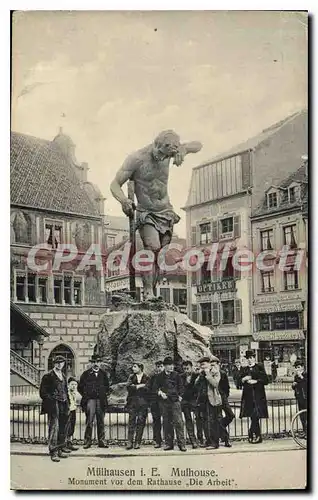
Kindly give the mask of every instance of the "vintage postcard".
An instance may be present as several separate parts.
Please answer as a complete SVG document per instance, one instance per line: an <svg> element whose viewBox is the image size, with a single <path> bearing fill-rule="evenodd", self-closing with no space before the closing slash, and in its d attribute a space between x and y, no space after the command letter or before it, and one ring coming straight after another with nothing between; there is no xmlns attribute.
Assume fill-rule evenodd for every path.
<svg viewBox="0 0 318 500"><path fill-rule="evenodd" d="M308 340L307 336L308 176L308 114L307 105L308 13L304 11L210 11L16 11L12 13L11 203L10 216L11 281L10 376L11 489L16 490L221 491L307 489L307 424Z"/></svg>

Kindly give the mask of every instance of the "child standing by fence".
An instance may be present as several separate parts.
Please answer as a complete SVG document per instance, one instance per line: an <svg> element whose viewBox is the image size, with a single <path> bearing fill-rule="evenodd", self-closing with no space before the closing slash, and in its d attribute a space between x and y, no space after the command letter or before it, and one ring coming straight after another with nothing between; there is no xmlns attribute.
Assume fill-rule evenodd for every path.
<svg viewBox="0 0 318 500"><path fill-rule="evenodd" d="M73 445L72 441L75 428L76 420L77 398L77 386L78 384L76 379L72 377L68 378L68 390L70 405L69 410L70 410L68 419L67 428L67 442L66 446L68 450L75 451L79 449L79 448Z"/></svg>

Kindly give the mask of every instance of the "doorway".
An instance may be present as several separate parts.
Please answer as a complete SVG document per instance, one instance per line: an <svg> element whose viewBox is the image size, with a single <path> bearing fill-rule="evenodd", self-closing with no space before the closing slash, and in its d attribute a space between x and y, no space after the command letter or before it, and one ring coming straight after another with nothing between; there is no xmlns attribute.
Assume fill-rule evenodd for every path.
<svg viewBox="0 0 318 500"><path fill-rule="evenodd" d="M63 372L67 378L71 376L75 376L75 362L74 355L71 349L67 346L63 344L60 344L53 349L50 354L48 360L48 370L52 370L54 366L53 362L55 357L59 355L63 356L66 360L65 367L64 365Z"/></svg>

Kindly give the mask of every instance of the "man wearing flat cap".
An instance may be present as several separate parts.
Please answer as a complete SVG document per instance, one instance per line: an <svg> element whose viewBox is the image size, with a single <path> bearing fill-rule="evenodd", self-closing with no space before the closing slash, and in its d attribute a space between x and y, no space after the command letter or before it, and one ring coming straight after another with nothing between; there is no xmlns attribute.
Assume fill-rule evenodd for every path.
<svg viewBox="0 0 318 500"><path fill-rule="evenodd" d="M165 446L164 451L173 450L174 446L174 432L175 430L178 445L181 452L186 452L185 441L184 426L182 417L181 402L184 389L181 376L174 370L174 360L170 357L166 357L163 362L164 368L163 372L159 373L154 383L156 391L160 399L160 404L162 409L163 421L163 427Z"/></svg>
<svg viewBox="0 0 318 500"><path fill-rule="evenodd" d="M199 360L201 372L196 381L195 386L197 393L197 403L203 418L206 440L206 445L207 449L215 449L219 448L219 441L223 438L226 447L230 447L229 436L226 428L234 417L234 414L228 404L229 388L229 381L226 373L220 370L220 360L215 356L211 355L210 357L204 357ZM225 413L225 417L222 419L222 409Z"/></svg>
<svg viewBox="0 0 318 500"><path fill-rule="evenodd" d="M66 448L66 434L69 411L69 399L66 378L62 371L66 361L63 356L57 355L53 361L54 365L53 369L43 376L40 386L40 395L42 402L41 414L48 414L48 440L50 457L53 462L59 462L61 458L67 458L69 452Z"/></svg>
<svg viewBox="0 0 318 500"><path fill-rule="evenodd" d="M268 378L262 363L256 363L256 356L253 350L247 350L245 356L249 365L241 369L240 376L240 381L243 388L241 402L240 418L248 417L251 419L251 423L248 435L248 439L251 444L254 444L262 442L260 423L260 418L268 418L268 413L266 395L264 386L268 384Z"/></svg>
<svg viewBox="0 0 318 500"><path fill-rule="evenodd" d="M84 437L84 448L86 449L91 447L92 441L92 434L93 424L96 416L98 443L98 447L107 448L108 446L105 440L104 418L107 407L107 395L109 394L110 390L108 377L105 371L101 369L101 359L99 355L95 354L90 358L91 367L81 375L78 387L78 391L82 397L81 402L81 406L86 415L86 427Z"/></svg>

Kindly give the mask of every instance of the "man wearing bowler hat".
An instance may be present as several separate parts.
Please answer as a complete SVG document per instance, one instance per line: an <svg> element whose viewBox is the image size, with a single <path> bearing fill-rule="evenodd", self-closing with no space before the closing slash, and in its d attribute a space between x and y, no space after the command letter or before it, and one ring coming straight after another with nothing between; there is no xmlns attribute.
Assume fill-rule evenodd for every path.
<svg viewBox="0 0 318 500"><path fill-rule="evenodd" d="M54 366L52 370L43 376L40 386L40 395L42 402L41 414L48 414L48 433L49 453L53 462L59 462L61 458L67 458L69 452L66 448L66 434L69 411L69 399L66 378L62 371L66 361L63 356L58 355L53 359Z"/></svg>
<svg viewBox="0 0 318 500"><path fill-rule="evenodd" d="M82 395L81 406L86 415L86 426L84 438L84 449L91 448L93 423L96 415L97 428L98 446L102 448L107 448L108 446L105 440L104 418L107 407L107 396L109 392L109 381L106 372L101 369L101 357L95 354L90 359L92 366L81 375L78 387L78 392Z"/></svg>
<svg viewBox="0 0 318 500"><path fill-rule="evenodd" d="M241 369L240 374L240 381L243 388L241 402L240 418L248 417L251 419L251 423L248 435L248 439L250 443L254 444L262 442L260 423L260 418L268 418L268 413L266 395L264 386L268 384L268 378L262 363L256 363L256 357L254 351L250 350L247 350L245 356L248 362L248 366Z"/></svg>
<svg viewBox="0 0 318 500"><path fill-rule="evenodd" d="M184 389L181 376L176 372L174 370L174 362L171 357L166 357L163 362L164 368L163 372L159 373L155 381L155 388L160 400L160 404L162 409L163 421L163 427L165 444L164 451L173 450L174 444L174 430L176 434L177 441L180 451L185 452L186 450L185 443L184 426L182 417L181 402Z"/></svg>

